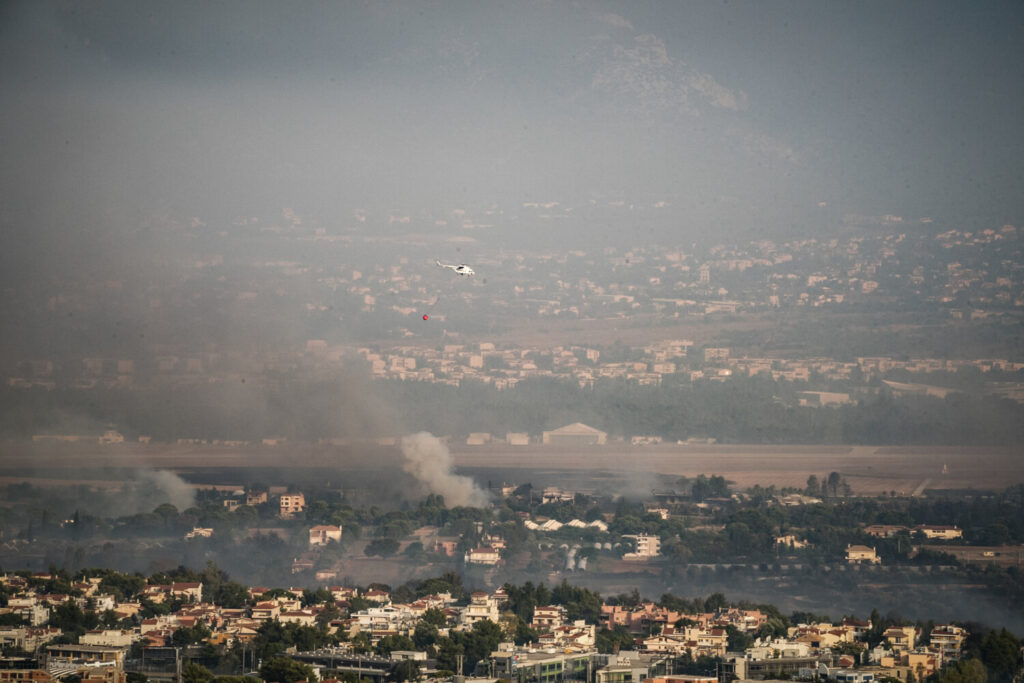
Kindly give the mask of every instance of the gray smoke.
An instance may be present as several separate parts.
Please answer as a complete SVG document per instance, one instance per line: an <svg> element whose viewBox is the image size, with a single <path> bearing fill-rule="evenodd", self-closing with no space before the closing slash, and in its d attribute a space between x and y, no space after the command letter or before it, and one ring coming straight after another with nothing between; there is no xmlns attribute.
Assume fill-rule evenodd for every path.
<svg viewBox="0 0 1024 683"><path fill-rule="evenodd" d="M488 494L475 483L471 478L453 473L453 458L449 450L438 438L427 432L421 432L401 438L401 450L404 458L403 469L419 481L426 493L442 495L447 506L486 507L490 502Z"/></svg>
<svg viewBox="0 0 1024 683"><path fill-rule="evenodd" d="M150 512L162 504L169 503L173 505L181 512L195 505L196 497L195 489L175 473L167 470L145 470L138 473L135 478L126 482L116 511L122 515Z"/></svg>

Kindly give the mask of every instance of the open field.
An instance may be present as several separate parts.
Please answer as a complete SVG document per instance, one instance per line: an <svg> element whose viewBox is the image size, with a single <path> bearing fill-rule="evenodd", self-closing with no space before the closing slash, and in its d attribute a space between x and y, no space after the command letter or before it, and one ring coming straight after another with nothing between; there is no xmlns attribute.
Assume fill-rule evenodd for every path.
<svg viewBox="0 0 1024 683"><path fill-rule="evenodd" d="M667 445L642 447L608 446L586 450L505 447L490 450L465 448L456 451L456 462L463 468L494 468L535 471L599 471L616 472L628 478L657 473L666 478L719 474L740 488L759 485L804 487L810 473L820 477L834 471L843 476L857 494L883 494L894 490L898 494L920 494L929 489L1001 489L1024 481L1024 454L1014 449L984 448L936 448L726 445L694 446Z"/></svg>
<svg viewBox="0 0 1024 683"><path fill-rule="evenodd" d="M699 346L712 343L726 333L771 329L778 321L751 316L745 320L694 319L677 321L658 315L633 315L627 318L593 318L517 320L512 328L502 331L491 331L484 333L450 335L445 343L469 343L490 342L528 347L545 348L564 344L597 345L611 345L617 342L634 346L641 346L668 339L687 339ZM435 346L437 338L420 339L409 337L392 343L397 346L421 345ZM389 340L378 341L384 347L389 346Z"/></svg>
<svg viewBox="0 0 1024 683"><path fill-rule="evenodd" d="M856 494L921 494L930 489L1001 489L1024 482L1024 452L1010 448L952 447L941 448L848 446L668 445L633 447L623 443L597 447L555 448L538 445L525 446L451 447L456 472L472 476L481 484L502 482L556 485L577 490L648 492L656 488L669 488L680 476L721 475L740 488L759 485L803 487L811 473L821 477L834 471L846 478ZM315 482L321 485L370 486L401 471L402 457L397 448L367 444L340 446L296 444L273 447L245 447L121 444L114 445L7 442L0 444L0 478L6 482L31 480L34 484L84 484L98 486L123 480L128 472L143 469L164 469L178 472L189 481L203 486L244 484L255 477L269 484Z"/></svg>

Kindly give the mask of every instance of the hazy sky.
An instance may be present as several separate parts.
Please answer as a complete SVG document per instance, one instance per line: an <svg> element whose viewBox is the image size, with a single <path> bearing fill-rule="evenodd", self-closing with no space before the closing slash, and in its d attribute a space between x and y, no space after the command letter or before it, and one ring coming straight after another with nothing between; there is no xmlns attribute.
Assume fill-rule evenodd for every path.
<svg viewBox="0 0 1024 683"><path fill-rule="evenodd" d="M664 217L681 232L715 230L754 234L834 224L847 214L925 217L971 229L1019 222L1024 202L1024 4L1017 2L506 2L61 2L28 1L0 4L0 215L6 267L44 249L82 258L115 242L138 239L139 217L153 212L221 219L291 206L323 215L349 215L354 207L445 210L470 205L518 206L524 201L664 203Z"/></svg>

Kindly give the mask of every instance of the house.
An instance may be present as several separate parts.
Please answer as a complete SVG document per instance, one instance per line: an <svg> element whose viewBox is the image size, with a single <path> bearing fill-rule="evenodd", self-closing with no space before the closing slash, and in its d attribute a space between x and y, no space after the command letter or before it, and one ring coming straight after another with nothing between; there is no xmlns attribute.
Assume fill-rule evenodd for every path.
<svg viewBox="0 0 1024 683"><path fill-rule="evenodd" d="M795 643L804 643L812 650L816 651L825 648L831 648L843 642L853 642L853 631L832 628L831 624L821 624L813 626L798 626L796 633L791 636L791 641Z"/></svg>
<svg viewBox="0 0 1024 683"><path fill-rule="evenodd" d="M875 548L871 548L861 545L848 545L846 551L846 559L849 564L881 564L881 559L877 554Z"/></svg>
<svg viewBox="0 0 1024 683"><path fill-rule="evenodd" d="M250 506L257 506L266 503L268 500L268 492L264 490L263 491L257 490L247 491L245 505Z"/></svg>
<svg viewBox="0 0 1024 683"><path fill-rule="evenodd" d="M901 525L875 524L864 527L864 532L869 535L880 538L886 538L894 536L899 533L905 531L908 527Z"/></svg>
<svg viewBox="0 0 1024 683"><path fill-rule="evenodd" d="M463 626L470 627L475 623L482 620L487 619L497 624L500 616L498 600L491 595L482 591L471 593L470 604L464 608L460 616L460 621Z"/></svg>
<svg viewBox="0 0 1024 683"><path fill-rule="evenodd" d="M333 586L329 586L327 590L331 593L333 599L337 601L345 600L346 601L358 596L359 593L358 588L353 587Z"/></svg>
<svg viewBox="0 0 1024 683"><path fill-rule="evenodd" d="M336 542L340 542L342 535L342 527L330 525L318 525L311 528L309 532L309 542L311 546L316 545L325 545L332 541Z"/></svg>
<svg viewBox="0 0 1024 683"><path fill-rule="evenodd" d="M952 540L963 537L962 530L956 526L930 525L919 525L914 527L913 531L923 533L927 538L932 539Z"/></svg>
<svg viewBox="0 0 1024 683"><path fill-rule="evenodd" d="M488 546L486 547L479 547L472 550L465 555L465 562L473 564L495 565L500 561L500 556L498 551L492 547Z"/></svg>
<svg viewBox="0 0 1024 683"><path fill-rule="evenodd" d="M439 554L443 554L450 557L455 556L459 542L457 539L448 539L436 538L432 547L432 551Z"/></svg>
<svg viewBox="0 0 1024 683"><path fill-rule="evenodd" d="M198 603L202 601L202 592L203 584L200 582L176 582L171 584L169 592L172 598L176 598L186 602Z"/></svg>
<svg viewBox="0 0 1024 683"><path fill-rule="evenodd" d="M508 432L506 435L506 444L514 446L525 446L529 445L529 435L526 433L518 433Z"/></svg>
<svg viewBox="0 0 1024 683"><path fill-rule="evenodd" d="M280 613L278 620L283 623L294 623L306 626L314 626L316 623L316 611L308 610L292 610Z"/></svg>
<svg viewBox="0 0 1024 683"><path fill-rule="evenodd" d="M610 630L614 630L616 626L623 626L632 633L648 632L653 625L659 625L665 635L670 635L666 631L680 619L687 615L659 606L651 602L645 602L634 608L627 608L620 605L601 605L601 624Z"/></svg>
<svg viewBox="0 0 1024 683"><path fill-rule="evenodd" d="M607 433L578 422L550 431L542 432L542 441L543 445L566 446L604 445L607 440Z"/></svg>
<svg viewBox="0 0 1024 683"><path fill-rule="evenodd" d="M809 505L822 504L822 499L794 493L777 497L776 500L782 505L786 507L793 507L805 505Z"/></svg>
<svg viewBox="0 0 1024 683"><path fill-rule="evenodd" d="M794 549L798 549L805 548L810 546L809 542L802 540L791 534L775 537L775 542L777 546L783 546Z"/></svg>
<svg viewBox="0 0 1024 683"><path fill-rule="evenodd" d="M564 502L572 502L575 498L575 493L568 491L564 491L556 486L550 486L543 489L541 500L542 504Z"/></svg>
<svg viewBox="0 0 1024 683"><path fill-rule="evenodd" d="M916 629L912 626L904 627L898 627L894 626L887 629L883 634L883 639L888 642L891 648L898 652L913 650L915 642Z"/></svg>
<svg viewBox="0 0 1024 683"><path fill-rule="evenodd" d="M622 559L633 560L644 560L656 557L660 555L660 538L657 536L653 536L645 534L639 534L635 535L623 535L622 537L636 540L636 551L624 554Z"/></svg>
<svg viewBox="0 0 1024 683"><path fill-rule="evenodd" d="M280 498L280 517L284 519L288 519L304 511L306 506L304 494L299 493L297 494L282 494Z"/></svg>
<svg viewBox="0 0 1024 683"><path fill-rule="evenodd" d="M931 631L930 638L930 643L931 647L938 650L942 656L943 661L959 659L961 657L963 644L968 634L966 630L958 626L952 625L937 626Z"/></svg>
<svg viewBox="0 0 1024 683"><path fill-rule="evenodd" d="M255 604L252 608L252 619L259 621L269 621L277 618L281 611L280 605L275 601L265 601Z"/></svg>
<svg viewBox="0 0 1024 683"><path fill-rule="evenodd" d="M664 653L679 656L685 653L689 654L691 644L696 644L691 641L687 641L684 636L673 633L669 634L660 634L640 639L638 643L640 651L648 653Z"/></svg>
<svg viewBox="0 0 1024 683"><path fill-rule="evenodd" d="M842 624L843 627L852 631L855 639L863 639L867 633L871 628L872 624L870 620L864 621L847 617L843 619Z"/></svg>
<svg viewBox="0 0 1024 683"><path fill-rule="evenodd" d="M561 625L538 637L538 647L555 647L567 652L572 651L587 651L592 650L595 644L596 627L592 624L588 624L583 620L578 620L569 625Z"/></svg>
<svg viewBox="0 0 1024 683"><path fill-rule="evenodd" d="M565 607L560 605L553 605L551 606L539 606L535 608L531 626L539 632L543 633L563 625L566 621L567 613Z"/></svg>
<svg viewBox="0 0 1024 683"><path fill-rule="evenodd" d="M906 652L902 663L907 666L918 676L923 679L933 674L941 668L941 657L934 652L922 651Z"/></svg>

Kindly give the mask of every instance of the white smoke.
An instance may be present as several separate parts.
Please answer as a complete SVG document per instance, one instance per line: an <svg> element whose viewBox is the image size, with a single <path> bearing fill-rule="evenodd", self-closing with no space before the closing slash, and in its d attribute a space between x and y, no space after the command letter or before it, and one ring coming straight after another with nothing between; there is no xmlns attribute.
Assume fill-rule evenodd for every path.
<svg viewBox="0 0 1024 683"><path fill-rule="evenodd" d="M401 450L405 459L403 469L417 479L428 493L443 496L447 507L486 507L490 502L488 494L474 482L471 478L453 473L453 457L448 449L438 438L427 432L421 432L401 438Z"/></svg>
<svg viewBox="0 0 1024 683"><path fill-rule="evenodd" d="M194 506L196 501L196 493L194 488L175 473L167 470L144 470L137 473L134 478L126 482L115 508L120 516L147 512L151 512L161 504L170 503L180 512Z"/></svg>

